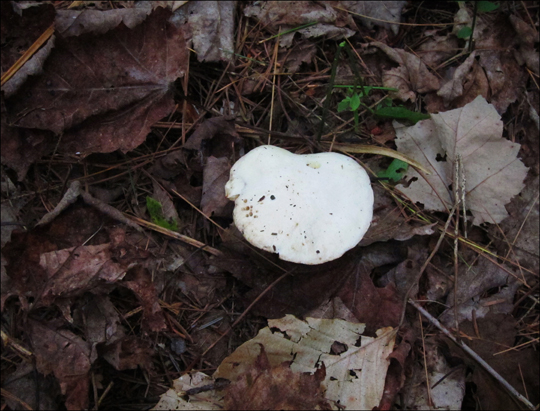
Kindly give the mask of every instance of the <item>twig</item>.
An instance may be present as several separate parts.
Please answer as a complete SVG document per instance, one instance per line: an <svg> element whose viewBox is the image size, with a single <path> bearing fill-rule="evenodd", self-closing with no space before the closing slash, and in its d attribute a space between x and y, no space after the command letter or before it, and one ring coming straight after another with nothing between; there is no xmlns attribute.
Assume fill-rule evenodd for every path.
<svg viewBox="0 0 540 411"><path fill-rule="evenodd" d="M417 309L423 315L436 327L474 359L493 377L503 385L507 389L509 393L524 404L531 410L535 410L536 408L529 400L522 395L511 385L494 369L468 346L464 343L457 340L452 333L422 307L413 300L409 299L409 303Z"/></svg>

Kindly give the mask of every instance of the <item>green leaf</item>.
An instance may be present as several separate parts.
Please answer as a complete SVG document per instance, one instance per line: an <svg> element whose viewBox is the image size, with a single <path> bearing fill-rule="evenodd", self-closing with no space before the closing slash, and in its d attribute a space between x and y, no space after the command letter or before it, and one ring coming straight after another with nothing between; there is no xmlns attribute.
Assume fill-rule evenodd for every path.
<svg viewBox="0 0 540 411"><path fill-rule="evenodd" d="M360 105L360 97L358 94L354 94L351 98L350 103L350 107L352 111L354 111L358 109Z"/></svg>
<svg viewBox="0 0 540 411"><path fill-rule="evenodd" d="M147 196L146 201L147 209L154 224L158 225L161 227L174 231L178 231L178 225L177 221L173 220L174 221L168 221L163 215L162 204L158 201L152 198Z"/></svg>
<svg viewBox="0 0 540 411"><path fill-rule="evenodd" d="M499 6L498 4L488 1L478 1L477 4L477 11L480 12L488 12L496 10Z"/></svg>
<svg viewBox="0 0 540 411"><path fill-rule="evenodd" d="M375 113L376 115L383 118L400 119L410 120L415 125L418 121L430 118L429 114L425 114L411 111L403 107L384 107L376 110Z"/></svg>
<svg viewBox="0 0 540 411"><path fill-rule="evenodd" d="M337 111L340 112L346 111L350 109L350 98L348 97L344 99L338 104Z"/></svg>
<svg viewBox="0 0 540 411"><path fill-rule="evenodd" d="M471 36L472 32L472 30L471 28L466 26L459 30L458 34L457 32L457 37L461 39L467 38Z"/></svg>
<svg viewBox="0 0 540 411"><path fill-rule="evenodd" d="M389 180L395 183L401 180L408 168L408 164L398 159L394 159L385 171L380 172L376 175L380 178L384 178Z"/></svg>

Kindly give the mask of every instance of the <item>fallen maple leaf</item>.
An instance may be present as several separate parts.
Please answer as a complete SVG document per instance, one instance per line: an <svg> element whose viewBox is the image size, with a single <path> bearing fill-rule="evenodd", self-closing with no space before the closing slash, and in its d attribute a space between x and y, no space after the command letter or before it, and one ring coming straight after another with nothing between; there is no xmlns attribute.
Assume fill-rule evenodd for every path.
<svg viewBox="0 0 540 411"><path fill-rule="evenodd" d="M473 225L479 225L485 222L498 223L508 216L505 205L524 188L523 182L528 169L517 157L521 145L502 138L503 124L495 108L479 95L475 100L461 108L432 115L430 119L422 121L411 127L405 127L394 121L397 136L396 144L399 151L418 161L432 173L425 177L410 167L406 174L406 179L411 182L409 186L400 185L396 187L413 201L423 203L426 210L449 211L454 205L453 193L450 186L454 184L461 186L462 182L454 176L458 154L462 159L462 168L465 178L465 193L466 207L473 213Z"/></svg>

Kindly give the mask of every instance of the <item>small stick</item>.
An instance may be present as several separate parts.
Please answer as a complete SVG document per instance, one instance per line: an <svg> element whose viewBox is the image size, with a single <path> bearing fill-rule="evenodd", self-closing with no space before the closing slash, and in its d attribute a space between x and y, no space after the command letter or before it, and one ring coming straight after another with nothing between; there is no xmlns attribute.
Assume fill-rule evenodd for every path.
<svg viewBox="0 0 540 411"><path fill-rule="evenodd" d="M456 344L459 346L482 366L485 370L505 387L511 395L524 404L528 408L532 410L537 409L529 400L522 395L511 385L494 369L468 346L464 343L457 340L452 333L422 307L412 299L409 299L408 303L413 306L433 324Z"/></svg>

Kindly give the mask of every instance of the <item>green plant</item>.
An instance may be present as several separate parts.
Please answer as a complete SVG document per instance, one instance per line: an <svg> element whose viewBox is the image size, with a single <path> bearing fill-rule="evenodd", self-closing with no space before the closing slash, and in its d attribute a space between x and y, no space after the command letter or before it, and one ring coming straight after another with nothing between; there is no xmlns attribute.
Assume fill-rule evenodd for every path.
<svg viewBox="0 0 540 411"><path fill-rule="evenodd" d="M475 29L477 14L479 13L483 13L492 11L496 10L500 5L489 1L473 1L473 18L471 27L466 26L460 29L458 33L457 32L457 37L461 39L469 38L469 52L472 52L474 47L473 39L474 27Z"/></svg>
<svg viewBox="0 0 540 411"><path fill-rule="evenodd" d="M381 171L376 175L381 179L388 180L395 183L401 180L407 170L409 165L405 162L398 159L394 159L385 171Z"/></svg>
<svg viewBox="0 0 540 411"><path fill-rule="evenodd" d="M153 223L169 230L174 231L178 231L178 222L174 219L168 219L164 217L162 204L158 201L152 198L147 196L146 199L146 206Z"/></svg>

